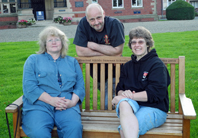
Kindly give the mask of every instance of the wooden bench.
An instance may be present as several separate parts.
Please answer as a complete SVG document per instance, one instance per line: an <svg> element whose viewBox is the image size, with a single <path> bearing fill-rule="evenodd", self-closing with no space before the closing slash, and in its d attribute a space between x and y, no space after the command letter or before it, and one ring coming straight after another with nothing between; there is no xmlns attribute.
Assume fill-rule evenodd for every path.
<svg viewBox="0 0 198 138"><path fill-rule="evenodd" d="M82 108L83 138L120 138L117 128L120 123L118 118L117 118L115 110L113 110L111 105L112 97L112 67L116 65L116 84L118 83L120 74L120 64L123 64L132 59L129 57L76 57L82 69L84 75L85 81L86 96ZM160 59L165 63L170 73L171 79L171 84L169 89L170 99L170 108L167 119L166 123L159 127L153 129L149 131L144 135L139 137L142 138L190 138L190 119L196 119L196 114L191 100L185 96L185 57L182 57L176 58L164 58ZM17 112L16 106L11 105L4 110L8 113L13 113L13 122L14 132L17 131L17 138L22 137L27 137L23 131L19 123L17 124L18 126L17 130L15 130L17 115L21 116L20 112ZM108 110L104 110L104 100L105 82L104 77L105 67L105 63L109 64L108 65L108 102ZM97 87L97 77L101 77L100 93L98 92ZM93 76L93 80L90 76L90 63L93 63L93 70L94 68ZM97 65L101 63L101 76L97 76ZM22 96L14 102L22 108ZM52 131L52 136L55 137L57 136L56 127Z"/></svg>

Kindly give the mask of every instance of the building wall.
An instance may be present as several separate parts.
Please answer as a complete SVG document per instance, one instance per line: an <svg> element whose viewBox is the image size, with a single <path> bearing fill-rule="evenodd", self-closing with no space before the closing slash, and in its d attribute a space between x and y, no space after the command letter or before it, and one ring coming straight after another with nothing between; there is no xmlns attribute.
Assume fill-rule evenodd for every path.
<svg viewBox="0 0 198 138"><path fill-rule="evenodd" d="M16 26L18 19L18 15L17 14L14 14L10 15L1 15L0 18L0 29L3 29L16 28Z"/></svg>
<svg viewBox="0 0 198 138"><path fill-rule="evenodd" d="M131 0L123 0L124 4L124 7L122 8L112 8L112 0L98 0L98 2L103 8L105 12L106 16L110 16L115 17L119 19L124 22L139 21L149 21L158 20L156 4L158 3L156 2L161 0L143 0L143 7L136 8L132 8L131 4ZM85 16L85 11L88 4L92 3L92 0L77 0L73 1L74 0L69 0L72 6L71 7L73 13L74 11L74 17L73 15L74 21L79 21L79 19ZM76 7L75 4L77 2L81 2L83 1L83 7Z"/></svg>

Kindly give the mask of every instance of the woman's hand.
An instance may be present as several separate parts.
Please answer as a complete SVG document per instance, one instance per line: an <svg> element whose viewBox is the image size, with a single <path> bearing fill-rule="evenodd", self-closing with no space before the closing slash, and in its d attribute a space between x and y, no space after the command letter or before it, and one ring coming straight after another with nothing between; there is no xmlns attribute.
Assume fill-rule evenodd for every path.
<svg viewBox="0 0 198 138"><path fill-rule="evenodd" d="M133 99L134 98L133 94L135 94L135 91L131 92L131 90L124 90L126 91L122 92L122 96L126 97L127 98Z"/></svg>
<svg viewBox="0 0 198 138"><path fill-rule="evenodd" d="M115 96L112 101L112 105L114 106L118 104L118 102L122 99L127 97L121 96Z"/></svg>
<svg viewBox="0 0 198 138"><path fill-rule="evenodd" d="M67 104L66 106L67 99L64 98L66 97L52 97L50 103L49 104L55 107L56 110L66 110L67 108Z"/></svg>
<svg viewBox="0 0 198 138"><path fill-rule="evenodd" d="M55 107L56 110L62 110L60 111L65 110L68 108L70 108L76 105L79 100L78 94L77 96L75 93L73 93L72 98L71 100L67 99L64 98L66 97L51 97L48 93L44 92L43 92L39 98L39 100L40 100L49 104Z"/></svg>

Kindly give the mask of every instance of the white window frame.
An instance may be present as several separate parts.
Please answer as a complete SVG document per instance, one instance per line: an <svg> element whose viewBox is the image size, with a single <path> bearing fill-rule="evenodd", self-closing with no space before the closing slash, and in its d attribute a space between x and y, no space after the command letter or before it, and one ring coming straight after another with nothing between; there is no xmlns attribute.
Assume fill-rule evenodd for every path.
<svg viewBox="0 0 198 138"><path fill-rule="evenodd" d="M136 6L135 4L134 6L132 1L134 0L131 0L131 6L132 8L139 7L143 7L143 1L144 0L140 0L142 4L142 5L138 6L137 4L137 0L135 0L136 2Z"/></svg>
<svg viewBox="0 0 198 138"><path fill-rule="evenodd" d="M92 3L98 3L98 0L92 0Z"/></svg>
<svg viewBox="0 0 198 138"><path fill-rule="evenodd" d="M170 0L170 3L169 0L165 0L166 2L166 8L164 5L164 0L163 1L163 10L167 10L165 9L174 2L177 0ZM185 1L187 0L182 0Z"/></svg>
<svg viewBox="0 0 198 138"><path fill-rule="evenodd" d="M15 2L11 1L10 3L10 0L7 0L7 2L2 2L4 1L0 0L0 8L1 6L0 11L0 15L5 14L12 14L14 13L11 13L10 4L15 4L16 8L16 12L14 14L18 11L17 10L17 1L15 0L13 1ZM7 5L8 12L6 13L3 12L4 8L3 10L3 5Z"/></svg>
<svg viewBox="0 0 198 138"><path fill-rule="evenodd" d="M122 0L122 6L118 6L118 1L120 0L116 0L117 2L117 6L114 6L114 2L113 4L114 0L112 0L112 8L124 8L124 0Z"/></svg>
<svg viewBox="0 0 198 138"><path fill-rule="evenodd" d="M195 8L198 8L198 2L197 1L193 1L189 3Z"/></svg>

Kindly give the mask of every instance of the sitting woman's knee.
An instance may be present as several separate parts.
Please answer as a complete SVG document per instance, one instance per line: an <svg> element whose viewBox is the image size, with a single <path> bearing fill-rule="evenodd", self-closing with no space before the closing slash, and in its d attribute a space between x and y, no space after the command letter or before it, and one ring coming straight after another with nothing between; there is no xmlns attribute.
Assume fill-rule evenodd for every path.
<svg viewBox="0 0 198 138"><path fill-rule="evenodd" d="M132 110L133 113L133 110L130 105L127 101L122 101L119 106L120 113L121 112L127 112ZM129 109L130 109L130 110L129 111Z"/></svg>
<svg viewBox="0 0 198 138"><path fill-rule="evenodd" d="M51 137L51 133L49 132L52 131L46 128L38 128L36 129L30 130L28 136L28 137L35 138L40 138Z"/></svg>

